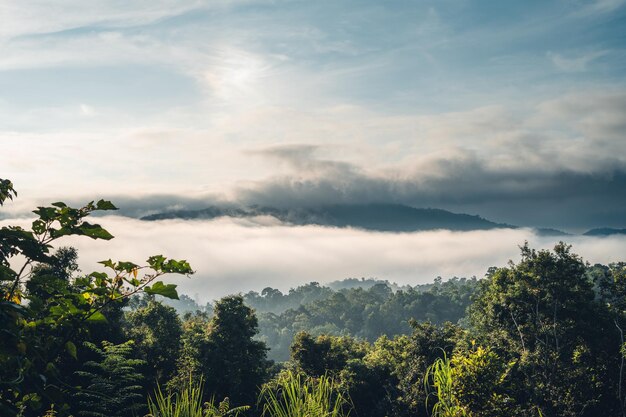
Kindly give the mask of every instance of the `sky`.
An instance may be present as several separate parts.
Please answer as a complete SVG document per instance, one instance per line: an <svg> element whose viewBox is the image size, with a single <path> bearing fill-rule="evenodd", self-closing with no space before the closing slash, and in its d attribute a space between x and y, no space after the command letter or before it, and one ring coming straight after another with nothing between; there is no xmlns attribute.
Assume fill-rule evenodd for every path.
<svg viewBox="0 0 626 417"><path fill-rule="evenodd" d="M20 217L36 205L59 199L78 203L101 198L113 199L123 214L139 214L177 208L201 208L214 203L257 204L301 208L345 203L397 203L480 215L493 221L528 227L551 227L578 233L593 227L626 227L626 5L624 0L548 0L523 2L474 0L405 1L187 0L29 1L3 0L0 6L0 177L13 180L20 198L3 208L0 218ZM229 225L237 240L223 256L239 258L241 251L257 252L244 238L251 229L263 234L267 247L283 250L294 245L304 254L318 231L332 243L357 231L335 231L267 225L242 226L236 222ZM260 276L312 275L287 265L268 266L259 261L244 268L231 265L211 274L237 282L253 270ZM381 278L412 279L400 260L395 264L392 250L381 242L400 237L371 234L369 253L384 249L391 257L369 269ZM338 262L334 270L315 270L331 281L351 274L353 262ZM220 222L195 224L204 241L225 228ZM510 258L528 235L506 240ZM507 257L503 256L467 268L466 276ZM458 242L470 260L473 250L465 235ZM464 264L460 259L438 268L448 271ZM170 232L187 224L154 225ZM127 229L146 227L128 218L112 222L134 222ZM367 275L368 268L354 268L354 275ZM421 275L436 275L434 266ZM302 262L321 262L301 255ZM337 247L317 245L324 252ZM166 237L155 241L169 246ZM450 245L441 243L440 254ZM611 253L620 254L617 243Z"/></svg>

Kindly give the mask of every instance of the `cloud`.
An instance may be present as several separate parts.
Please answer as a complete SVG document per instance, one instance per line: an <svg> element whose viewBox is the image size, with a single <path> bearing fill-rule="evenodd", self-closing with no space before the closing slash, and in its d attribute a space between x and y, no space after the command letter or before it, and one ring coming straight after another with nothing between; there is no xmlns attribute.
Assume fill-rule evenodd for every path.
<svg viewBox="0 0 626 417"><path fill-rule="evenodd" d="M573 14L574 17L595 17L599 15L606 14L614 12L623 6L626 2L623 0L595 0L590 2L584 2L583 6L576 10Z"/></svg>
<svg viewBox="0 0 626 417"><path fill-rule="evenodd" d="M590 52L581 56L573 57L566 57L557 53L548 52L547 55L557 69L566 72L583 72L588 70L588 64L599 58L608 54L608 51L593 51L595 52Z"/></svg>
<svg viewBox="0 0 626 417"><path fill-rule="evenodd" d="M624 227L626 146L625 135L626 93L621 89L590 89L531 103L485 106L461 111L414 115L388 114L353 105L334 106L310 112L286 107L241 110L238 114L219 114L204 119L202 128L174 128L169 125L194 125L197 118L173 113L153 127L134 128L116 124L113 116L101 109L89 117L76 118L81 108L72 108L66 119L88 122L106 117L112 127L98 132L88 129L67 133L39 134L14 132L0 134L4 145L13 152L0 154L5 176L12 179L25 199L80 201L107 197L117 201L127 214L138 215L174 208L201 208L214 203L253 204L312 207L319 204L389 202L478 214L495 221L521 225L581 229L599 226ZM17 203L28 209L33 205Z"/></svg>
<svg viewBox="0 0 626 417"><path fill-rule="evenodd" d="M583 173L572 171L535 172L531 169L520 171L489 170L476 158L438 160L440 174L433 176L427 174L411 177L392 175L375 177L360 173L355 169L345 170L346 175L337 177L331 173L324 173L315 178L296 176L278 178L259 183L252 187L240 189L237 195L244 203L288 207L301 206L312 207L331 204L378 203L401 203L419 207L434 207L482 215L491 220L529 226L560 227L577 229L610 225L621 228L626 211L626 195L622 192L626 187L626 167L603 173Z"/></svg>
<svg viewBox="0 0 626 417"><path fill-rule="evenodd" d="M98 261L109 258L121 260L141 261L154 254L162 254L170 257L187 259L197 272L192 278L170 276L166 281L178 284L181 291L206 301L231 293L258 290L270 286L284 290L311 281L328 282L349 277L374 277L402 284L415 284L429 282L435 277L472 276L482 277L489 266L504 266L509 259L519 260L519 246L527 239L533 248L551 248L558 239L534 236L529 230L501 230L470 232L437 231L416 233L378 233L349 229L339 229L310 226L293 227L272 223L262 219L243 220L223 219L212 221L170 221L148 222L116 217L105 217L97 220L116 237L108 242L79 238L67 238L60 243L78 247L81 270L85 272L99 269ZM626 252L626 237L599 238L579 237L567 237L567 241L575 246L573 250L592 263L606 263L623 260Z"/></svg>

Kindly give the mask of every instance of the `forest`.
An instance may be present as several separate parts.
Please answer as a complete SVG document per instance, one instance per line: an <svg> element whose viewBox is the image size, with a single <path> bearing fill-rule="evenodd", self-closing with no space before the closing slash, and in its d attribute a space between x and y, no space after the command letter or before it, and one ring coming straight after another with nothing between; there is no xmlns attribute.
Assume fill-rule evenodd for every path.
<svg viewBox="0 0 626 417"><path fill-rule="evenodd" d="M35 209L31 230L16 226L3 226L0 235L0 415L32 417L223 416L311 417L454 416L480 417L517 416L626 416L625 358L626 294L626 262L590 266L563 241L547 251L521 244L519 259L487 270L483 278L460 278L414 287L398 287L383 281L339 282L334 289L314 282L283 293L275 288L227 296L201 309L162 278L170 274L193 275L193 265L157 254L140 263L107 259L100 263L109 272L80 272L77 250L57 244L64 235L107 240L114 238L106 229L87 220L92 213L117 209L110 201L100 200L76 209L60 202ZM0 206L18 197L10 180L0 180ZM175 299L188 310L180 313L164 300Z"/></svg>

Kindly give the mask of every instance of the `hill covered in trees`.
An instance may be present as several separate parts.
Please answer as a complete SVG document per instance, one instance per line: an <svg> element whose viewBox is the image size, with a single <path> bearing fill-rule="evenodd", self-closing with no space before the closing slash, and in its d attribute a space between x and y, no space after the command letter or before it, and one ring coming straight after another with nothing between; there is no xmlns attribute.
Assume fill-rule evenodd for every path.
<svg viewBox="0 0 626 417"><path fill-rule="evenodd" d="M316 225L336 227L351 227L379 231L402 232L443 229L464 231L471 230L487 230L497 228L508 228L514 226L492 222L479 216L473 215L453 213L442 209L426 208L417 208L396 204L352 204L350 205L331 205L314 208L299 208L285 209L270 207L224 207L214 206L200 210L189 210L165 212L142 217L142 220L151 221L169 219L212 219L220 217L230 217L241 218L263 216L271 216L283 222L295 225Z"/></svg>
<svg viewBox="0 0 626 417"><path fill-rule="evenodd" d="M370 279L366 280L349 279L342 281L336 281L326 287L314 282L290 290L284 294L279 290L268 287L259 293L252 291L243 294L243 301L255 311L259 322L259 332L257 339L263 341L269 349L268 358L279 362L288 360L293 339L298 332L305 331L313 335L351 336L372 342L381 336L391 337L411 332L410 320L427 321L437 324L448 322L457 323L462 319L478 286L478 279L454 278L445 282L438 278L433 283L420 285L399 287L386 281ZM211 304L200 306L188 297L182 295L180 300L161 300L176 309L181 315L195 311L211 316L213 309ZM133 300L133 306L145 305L145 301Z"/></svg>

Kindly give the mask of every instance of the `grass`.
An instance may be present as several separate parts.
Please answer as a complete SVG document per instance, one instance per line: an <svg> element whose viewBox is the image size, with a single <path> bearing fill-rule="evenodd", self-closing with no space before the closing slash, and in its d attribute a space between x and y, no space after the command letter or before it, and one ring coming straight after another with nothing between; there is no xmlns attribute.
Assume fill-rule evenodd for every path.
<svg viewBox="0 0 626 417"><path fill-rule="evenodd" d="M214 398L209 402L203 402L203 382L194 383L190 378L188 385L180 391L170 394L163 393L160 386L156 390L153 398L148 398L148 404L149 414L145 417L236 417L241 413L249 408L249 406L243 406L230 408L229 399L226 398L216 406Z"/></svg>
<svg viewBox="0 0 626 417"><path fill-rule="evenodd" d="M332 378L325 376L315 379L306 377L289 371L282 375L275 384L264 386L259 399L263 404L263 417L347 417L350 413L351 403L348 397L340 391Z"/></svg>
<svg viewBox="0 0 626 417"><path fill-rule="evenodd" d="M466 417L467 413L459 404L453 392L453 376L450 361L445 352L443 352L443 358L437 358L433 364L428 368L424 379L425 389L428 394L426 402L428 408L428 400L433 396L438 399L432 409L431 417Z"/></svg>

